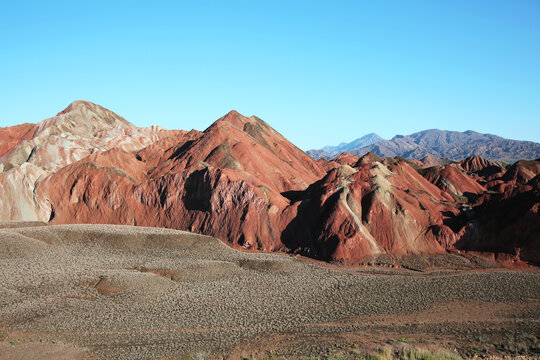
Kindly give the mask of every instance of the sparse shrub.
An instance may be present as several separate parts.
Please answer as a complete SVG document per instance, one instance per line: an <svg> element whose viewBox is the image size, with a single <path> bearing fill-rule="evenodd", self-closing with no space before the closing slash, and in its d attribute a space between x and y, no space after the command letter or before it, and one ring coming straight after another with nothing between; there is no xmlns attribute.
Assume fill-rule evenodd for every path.
<svg viewBox="0 0 540 360"><path fill-rule="evenodd" d="M400 350L397 358L401 360L461 360L461 357L459 355L446 351L440 350L434 352L422 349L410 349L406 350Z"/></svg>
<svg viewBox="0 0 540 360"><path fill-rule="evenodd" d="M352 351L345 355L331 355L321 358L321 360L463 360L458 354L442 350L432 351L424 349L414 348L398 350L390 346L386 346L370 354L361 354L357 351L353 352Z"/></svg>
<svg viewBox="0 0 540 360"><path fill-rule="evenodd" d="M414 343L415 341L415 339L411 338L402 338L398 339L398 342L407 343Z"/></svg>

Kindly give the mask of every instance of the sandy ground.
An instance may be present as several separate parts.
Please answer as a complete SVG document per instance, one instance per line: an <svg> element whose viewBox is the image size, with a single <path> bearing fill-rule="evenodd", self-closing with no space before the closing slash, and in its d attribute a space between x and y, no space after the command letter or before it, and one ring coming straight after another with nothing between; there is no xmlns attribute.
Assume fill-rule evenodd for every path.
<svg viewBox="0 0 540 360"><path fill-rule="evenodd" d="M217 239L173 230L121 226L89 225L6 227L0 231L0 359L128 359L247 358L251 357L298 358L320 357L353 349L360 351L387 346L415 346L457 349L462 357L527 354L532 358L540 356L540 274L537 270L433 271L424 272L371 268L342 271L337 267L322 266L286 255L246 253L231 249Z"/></svg>

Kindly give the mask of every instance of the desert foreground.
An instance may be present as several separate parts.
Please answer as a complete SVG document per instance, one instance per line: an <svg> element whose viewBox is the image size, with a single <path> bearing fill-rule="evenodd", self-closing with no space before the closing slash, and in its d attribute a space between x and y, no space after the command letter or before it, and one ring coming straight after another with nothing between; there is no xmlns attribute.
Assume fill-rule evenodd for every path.
<svg viewBox="0 0 540 360"><path fill-rule="evenodd" d="M43 226L23 223L19 228L4 223L0 232L0 359L104 359L289 358L361 358L370 354L390 355L421 349L453 358L487 357L496 358L514 357L537 358L540 354L540 273L536 270L466 269L472 262L457 255L448 255L453 265L420 271L375 267L349 268L312 262L287 255L244 252L232 249L215 238L174 230L108 225L73 225ZM455 267L461 261L468 266Z"/></svg>

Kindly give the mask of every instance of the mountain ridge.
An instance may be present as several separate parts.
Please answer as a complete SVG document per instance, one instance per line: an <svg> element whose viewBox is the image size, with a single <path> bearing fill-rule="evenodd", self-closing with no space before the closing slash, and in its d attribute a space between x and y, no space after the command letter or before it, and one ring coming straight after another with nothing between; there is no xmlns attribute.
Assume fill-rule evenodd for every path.
<svg viewBox="0 0 540 360"><path fill-rule="evenodd" d="M355 149L364 147L375 143L384 139L375 133L370 133L365 135L350 142L343 142L336 146L325 146L320 149L314 149L306 151L309 155L315 158L324 158L329 159L334 157L338 155L343 152L348 152Z"/></svg>
<svg viewBox="0 0 540 360"><path fill-rule="evenodd" d="M414 160L420 160L428 155L437 158L447 158L453 160L457 160L476 155L490 160L511 162L520 159L535 159L540 157L540 144L536 142L507 139L497 135L480 133L472 130L468 130L464 132L435 129L428 129L408 135L396 135L392 139L379 141L369 145L349 150L352 155L361 156L369 152L375 153L380 156L391 157L398 156ZM316 158L326 157L324 153L316 150L309 153Z"/></svg>

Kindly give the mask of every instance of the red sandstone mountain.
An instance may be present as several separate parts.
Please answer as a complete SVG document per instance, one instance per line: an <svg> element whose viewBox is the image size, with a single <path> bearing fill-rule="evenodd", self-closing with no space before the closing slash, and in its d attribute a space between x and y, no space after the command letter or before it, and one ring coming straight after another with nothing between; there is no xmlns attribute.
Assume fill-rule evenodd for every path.
<svg viewBox="0 0 540 360"><path fill-rule="evenodd" d="M100 154L98 159L93 155L67 166L44 180L40 187L53 205L54 214L51 218L53 223L85 222L118 223L172 227L216 236L235 245L270 250L281 249L280 235L283 221L283 212L289 205L289 200L280 194L284 192L302 190L325 174L325 169L258 118L242 116L236 112L232 111L201 133L192 132L180 136L172 143L168 141L152 145L151 153L165 154L153 163L143 161L150 155L148 148L138 152L127 152L115 149ZM66 191L56 190L58 183L63 184Z"/></svg>
<svg viewBox="0 0 540 360"><path fill-rule="evenodd" d="M204 131L174 131L157 128L138 128L112 112L88 102L76 101L56 116L36 124L0 129L0 148L5 152L0 158L0 189L0 220L44 220L55 224L70 223L103 223L169 227L216 236L233 246L270 251L289 251L320 259L359 262L377 258L395 259L403 256L441 254L449 251L470 250L495 253L501 258L517 256L532 263L539 263L539 187L540 161L520 161L509 167L477 157L450 164L429 158L426 162L384 158L371 153L360 158L344 153L332 161L314 160L256 116L246 117L234 111L219 119Z"/></svg>

